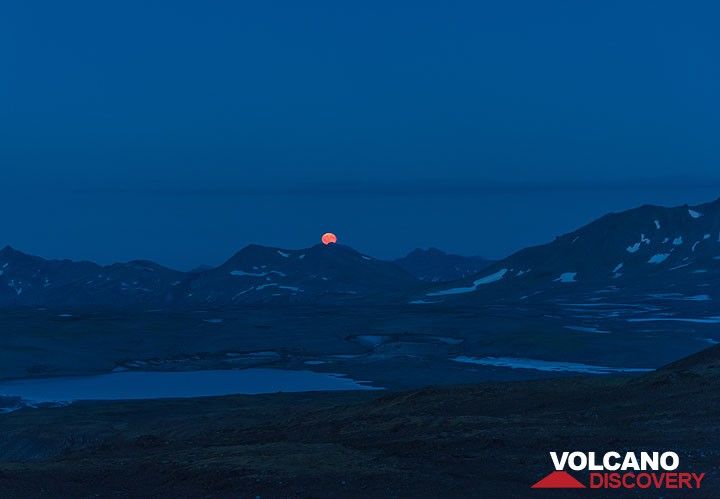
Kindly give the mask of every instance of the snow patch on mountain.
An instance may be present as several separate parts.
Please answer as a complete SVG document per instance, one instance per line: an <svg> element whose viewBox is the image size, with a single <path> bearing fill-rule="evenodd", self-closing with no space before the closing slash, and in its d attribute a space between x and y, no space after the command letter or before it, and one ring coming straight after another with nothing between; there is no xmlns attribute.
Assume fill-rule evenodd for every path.
<svg viewBox="0 0 720 499"><path fill-rule="evenodd" d="M637 252L640 248L641 244L650 244L651 240L644 235L646 234L641 234L641 236L640 241L629 246L625 249L630 253L634 253Z"/></svg>
<svg viewBox="0 0 720 499"><path fill-rule="evenodd" d="M659 253L661 254L656 254L651 257L648 261L648 263L653 264L659 264L665 261L670 255L669 253Z"/></svg>
<svg viewBox="0 0 720 499"><path fill-rule="evenodd" d="M247 272L239 270L235 270L230 272L230 275L235 276L242 277L246 276L255 277L263 277L267 275L269 273L265 272L259 273Z"/></svg>
<svg viewBox="0 0 720 499"><path fill-rule="evenodd" d="M291 286L286 286L280 285L276 283L268 283L257 286L256 290L260 291L261 290L269 287L273 287L279 289L288 290L297 292L302 291L300 288Z"/></svg>
<svg viewBox="0 0 720 499"><path fill-rule="evenodd" d="M651 322L660 322L664 321L696 323L703 324L720 324L720 316L700 317L701 318L686 317L662 317L631 318L625 320L628 322L634 323Z"/></svg>
<svg viewBox="0 0 720 499"><path fill-rule="evenodd" d="M285 278L286 274L282 272L274 270L266 272L257 272L255 273L251 272L247 272L240 270L235 270L230 272L230 275L234 276L245 277L245 276L250 277L264 277L273 274L275 274Z"/></svg>
<svg viewBox="0 0 720 499"><path fill-rule="evenodd" d="M429 293L425 296L437 296L457 294L467 293L476 291L479 286L495 282L500 280L505 276L508 271L505 267L492 274L478 279L474 281L472 286L466 287L455 288Z"/></svg>
<svg viewBox="0 0 720 499"><path fill-rule="evenodd" d="M499 280L503 278L507 271L507 269L503 268L497 272L488 276L484 277L474 281L475 286L491 283Z"/></svg>
<svg viewBox="0 0 720 499"><path fill-rule="evenodd" d="M610 332L611 331L601 330L596 327L576 326L567 326L567 325L563 327L566 329L582 332L593 333L605 334L609 334Z"/></svg>
<svg viewBox="0 0 720 499"><path fill-rule="evenodd" d="M9 287L15 291L16 295L21 295L23 291L22 282L16 283L14 279L13 279L8 282L8 287Z"/></svg>
<svg viewBox="0 0 720 499"><path fill-rule="evenodd" d="M692 218L696 219L702 217L702 213L696 211L691 209L688 209L688 213Z"/></svg>
<svg viewBox="0 0 720 499"><path fill-rule="evenodd" d="M689 263L683 263L685 264L680 264L676 266L670 268L670 270L675 270L687 267L691 264Z"/></svg>
<svg viewBox="0 0 720 499"><path fill-rule="evenodd" d="M554 280L554 282L569 283L577 282L576 278L577 274L577 272L563 272L559 277Z"/></svg>

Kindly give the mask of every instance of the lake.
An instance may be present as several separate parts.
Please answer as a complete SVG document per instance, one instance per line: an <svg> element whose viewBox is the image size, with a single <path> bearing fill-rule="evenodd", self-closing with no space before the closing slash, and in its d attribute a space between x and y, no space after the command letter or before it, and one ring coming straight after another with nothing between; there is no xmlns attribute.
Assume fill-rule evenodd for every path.
<svg viewBox="0 0 720 499"><path fill-rule="evenodd" d="M115 400L198 397L237 394L257 394L287 392L354 390L374 390L382 388L369 386L338 374L322 373L306 370L257 369L239 370L216 370L169 372L146 372L130 371L88 376L18 379L0 382L0 395L20 397L28 403L67 402L79 400Z"/></svg>
<svg viewBox="0 0 720 499"><path fill-rule="evenodd" d="M554 372L570 372L590 374L636 373L641 373L653 371L655 369L647 368L615 367L592 365L578 363L521 358L503 357L488 357L478 358L466 356L459 356L451 359L456 362L515 369L524 369Z"/></svg>

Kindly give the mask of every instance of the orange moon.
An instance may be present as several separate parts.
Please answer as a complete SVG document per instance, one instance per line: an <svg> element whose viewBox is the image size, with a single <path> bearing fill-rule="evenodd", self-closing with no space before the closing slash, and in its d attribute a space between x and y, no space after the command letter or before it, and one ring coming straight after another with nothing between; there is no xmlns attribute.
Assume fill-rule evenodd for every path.
<svg viewBox="0 0 720 499"><path fill-rule="evenodd" d="M333 244L337 242L337 238L335 234L329 232L324 234L323 234L321 238L322 243L325 245Z"/></svg>

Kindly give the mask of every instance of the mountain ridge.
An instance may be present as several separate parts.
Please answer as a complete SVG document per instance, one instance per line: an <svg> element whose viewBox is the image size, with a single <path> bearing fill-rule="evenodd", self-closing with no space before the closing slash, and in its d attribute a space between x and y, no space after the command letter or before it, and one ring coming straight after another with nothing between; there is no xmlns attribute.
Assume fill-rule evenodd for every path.
<svg viewBox="0 0 720 499"><path fill-rule="evenodd" d="M186 272L169 268L148 260L141 259L102 265L93 262L49 259L27 254L8 246L0 250L0 307L35 306L102 306L121 307L144 306L228 306L258 303L287 303L344 300L406 291L420 283L417 279L393 263L374 258L342 245L319 245L293 250L250 244L238 251L219 266Z"/></svg>
<svg viewBox="0 0 720 499"><path fill-rule="evenodd" d="M341 303L366 299L397 304L471 304L497 301L514 302L561 299L573 296L598 301L608 296L705 302L720 298L720 198L708 203L670 207L647 205L604 215L545 244L524 248L503 259L493 262L448 254L434 248L415 250L405 257L392 261L377 259L342 244L316 245L301 249L288 249L249 244L215 267L185 272L169 268L148 260L135 260L103 266L89 261L51 260L20 252L9 245L0 250L0 307L40 306L183 307L228 307L252 304ZM481 271L469 274L475 264L483 267ZM442 282L459 274L466 277Z"/></svg>
<svg viewBox="0 0 720 499"><path fill-rule="evenodd" d="M572 290L594 289L631 289L660 292L666 289L681 288L687 297L689 289L712 288L708 283L720 279L720 199L708 203L668 207L645 205L621 212L607 214L575 230L559 236L549 243L525 248L491 265L475 276L460 280L449 286L436 286L424 295L445 301L452 296L461 301L473 295L486 297L491 294L508 299L523 300L534 294L561 293L572 294ZM697 296L707 294L699 290Z"/></svg>
<svg viewBox="0 0 720 499"><path fill-rule="evenodd" d="M494 262L479 256L464 256L448 253L433 247L425 249L418 247L406 255L392 261L424 282L437 282L450 281L476 274Z"/></svg>

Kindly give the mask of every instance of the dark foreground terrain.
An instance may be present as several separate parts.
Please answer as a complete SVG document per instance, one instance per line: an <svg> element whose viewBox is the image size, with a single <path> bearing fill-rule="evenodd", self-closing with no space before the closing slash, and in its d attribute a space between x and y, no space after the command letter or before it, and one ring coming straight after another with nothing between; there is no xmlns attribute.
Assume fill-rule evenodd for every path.
<svg viewBox="0 0 720 499"><path fill-rule="evenodd" d="M128 312L69 310L3 310L0 314L0 380L105 374L114 371L183 371L261 367L283 369L307 369L344 374L392 390L405 390L431 385L465 384L556 376L559 374L535 370L497 368L453 361L460 355L479 359L487 356L527 358L625 368L655 368L701 350L720 340L720 332L712 301L671 301L658 299L648 302L598 302L579 294L574 301L514 303L476 307L457 307L440 304L424 305L349 307L248 307L232 310L162 311Z"/></svg>
<svg viewBox="0 0 720 499"><path fill-rule="evenodd" d="M608 451L673 450L681 456L680 470L707 473L701 490L683 491L650 490L627 493L627 497L720 497L720 348L715 347L642 377L585 377L499 383L399 392L287 394L141 402L78 403L67 407L23 410L0 416L0 497L268 497L521 497L624 497L621 491L530 491L530 486L553 469L547 452L554 450Z"/></svg>

